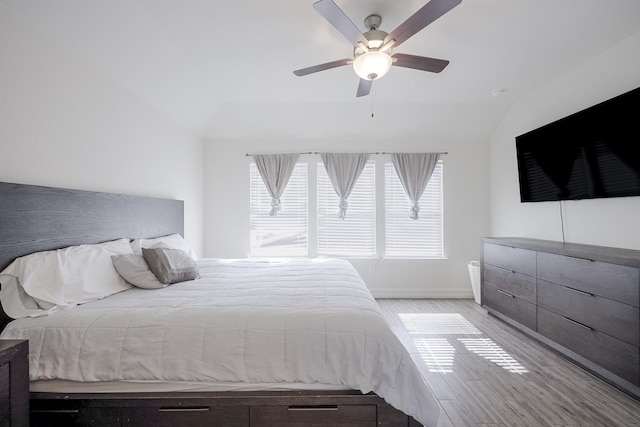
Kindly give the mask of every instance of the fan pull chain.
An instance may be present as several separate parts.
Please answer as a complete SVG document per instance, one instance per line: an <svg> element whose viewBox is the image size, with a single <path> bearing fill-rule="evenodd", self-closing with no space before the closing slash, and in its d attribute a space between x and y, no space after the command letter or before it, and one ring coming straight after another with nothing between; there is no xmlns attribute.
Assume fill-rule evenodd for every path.
<svg viewBox="0 0 640 427"><path fill-rule="evenodd" d="M374 118L374 89L375 83L374 85L375 80L372 80L371 91L371 117Z"/></svg>

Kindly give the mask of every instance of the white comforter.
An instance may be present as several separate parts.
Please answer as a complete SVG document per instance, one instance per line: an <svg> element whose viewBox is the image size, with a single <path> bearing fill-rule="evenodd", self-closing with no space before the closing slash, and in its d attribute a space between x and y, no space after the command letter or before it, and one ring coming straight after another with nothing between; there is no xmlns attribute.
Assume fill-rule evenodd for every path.
<svg viewBox="0 0 640 427"><path fill-rule="evenodd" d="M0 337L7 339L29 339L30 379L62 379L76 381L215 381L257 383L316 382L346 386L366 393L373 391L393 406L412 416L426 426L436 425L439 410L431 392L407 351L389 328L376 302L351 264L342 260L231 260L203 259L198 261L201 279L175 284L159 290L131 289L103 299L41 317L17 319L9 324Z"/></svg>

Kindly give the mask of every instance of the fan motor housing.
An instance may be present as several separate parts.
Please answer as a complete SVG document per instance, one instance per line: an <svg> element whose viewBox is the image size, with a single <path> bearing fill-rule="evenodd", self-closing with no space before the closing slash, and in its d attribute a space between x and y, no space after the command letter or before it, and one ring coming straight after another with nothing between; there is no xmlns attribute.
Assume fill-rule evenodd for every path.
<svg viewBox="0 0 640 427"><path fill-rule="evenodd" d="M384 43L385 38L388 36L388 33L380 30L371 30L362 34L367 39L368 43L367 48L371 50L376 50L380 48ZM364 53L366 51L362 48L357 45L354 49L354 58ZM391 51L391 47L387 51L390 55Z"/></svg>

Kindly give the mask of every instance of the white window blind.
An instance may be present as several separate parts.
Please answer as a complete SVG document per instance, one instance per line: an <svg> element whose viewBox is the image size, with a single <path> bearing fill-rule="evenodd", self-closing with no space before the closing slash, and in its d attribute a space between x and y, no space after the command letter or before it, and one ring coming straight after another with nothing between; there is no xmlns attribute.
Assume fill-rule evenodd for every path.
<svg viewBox="0 0 640 427"><path fill-rule="evenodd" d="M372 257L376 255L375 222L375 162L369 159L348 200L348 207L345 219L340 219L338 215L339 209L339 199L334 190L322 162L318 162L317 177L318 209L318 256Z"/></svg>
<svg viewBox="0 0 640 427"><path fill-rule="evenodd" d="M420 207L419 220L414 220L409 217L411 206L409 199L406 195L392 162L385 162L385 256L393 258L444 258L443 239L443 192L442 188L443 166L442 161L439 161L419 202Z"/></svg>
<svg viewBox="0 0 640 427"><path fill-rule="evenodd" d="M252 256L308 256L308 229L307 162L298 162L293 171L287 186L281 198L281 209L275 218L269 215L271 208L271 197L266 189L255 162L250 164L250 228L251 244L250 248Z"/></svg>

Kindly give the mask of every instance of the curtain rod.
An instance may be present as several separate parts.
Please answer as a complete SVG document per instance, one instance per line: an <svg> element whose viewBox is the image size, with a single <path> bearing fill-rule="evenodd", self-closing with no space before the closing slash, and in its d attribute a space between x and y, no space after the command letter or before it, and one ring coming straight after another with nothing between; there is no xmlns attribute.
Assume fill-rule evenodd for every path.
<svg viewBox="0 0 640 427"><path fill-rule="evenodd" d="M272 154L297 154L302 155L321 154L321 152L313 151L314 152L310 152L288 153L269 153ZM363 153L366 154L374 155L378 155L395 154L392 152L370 152L368 153ZM259 155L261 154L251 153L246 153L245 156L254 156ZM434 154L448 155L448 152L437 152L439 153L432 153ZM433 154L430 152L424 152L424 154ZM358 154L363 154L361 153L355 153Z"/></svg>
<svg viewBox="0 0 640 427"><path fill-rule="evenodd" d="M270 154L296 154L303 155L307 154L308 155L313 154L317 154L317 152L301 152L297 153L267 153ZM260 155L262 154L252 153L246 153L245 156L253 156Z"/></svg>
<svg viewBox="0 0 640 427"><path fill-rule="evenodd" d="M410 152L406 153L400 152L378 152L380 153L375 153L378 154L422 154L437 154L446 155L449 153L447 152Z"/></svg>

